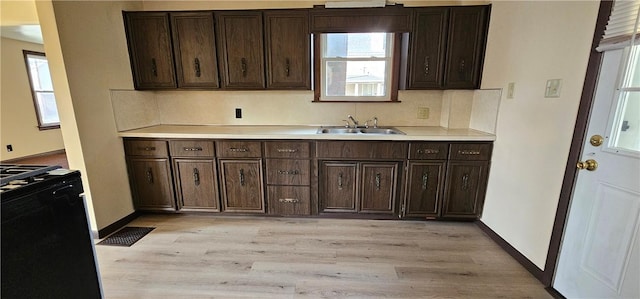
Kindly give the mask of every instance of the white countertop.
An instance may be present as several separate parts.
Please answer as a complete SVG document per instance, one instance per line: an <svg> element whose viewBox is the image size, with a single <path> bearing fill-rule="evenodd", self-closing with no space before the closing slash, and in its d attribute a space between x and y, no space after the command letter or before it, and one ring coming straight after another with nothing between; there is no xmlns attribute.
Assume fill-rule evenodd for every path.
<svg viewBox="0 0 640 299"><path fill-rule="evenodd" d="M441 127L412 127L394 126L407 135L347 134L317 134L318 126L268 126L256 125L248 126L226 125L158 125L143 128L119 132L119 137L158 138L186 138L219 139L304 139L327 140L401 140L440 141L494 141L496 135L471 129L449 129Z"/></svg>

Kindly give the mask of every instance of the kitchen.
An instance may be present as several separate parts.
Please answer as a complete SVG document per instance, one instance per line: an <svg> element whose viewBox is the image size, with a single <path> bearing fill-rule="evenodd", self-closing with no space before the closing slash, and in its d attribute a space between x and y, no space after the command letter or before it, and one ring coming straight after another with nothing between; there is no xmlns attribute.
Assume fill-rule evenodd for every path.
<svg viewBox="0 0 640 299"><path fill-rule="evenodd" d="M123 148L116 123L146 121L177 123L190 121L236 125L249 124L326 124L339 125L348 113L363 119L376 115L384 125L403 125L403 112L386 112L388 104L331 104L311 103L311 92L237 91L200 92L196 91L134 92L122 19L121 10L241 9L310 7L315 4L323 4L316 1L302 1L295 4L286 1L254 2L159 2L145 1L140 2L102 2L87 4L76 2L36 3L45 38L45 49L51 65L63 124L62 131L71 166L85 173L84 181L92 212L92 230L98 231L131 214L133 207L127 179ZM581 90L598 4L594 2L557 2L545 3L496 1L492 6L481 93L506 87L510 81L516 83L514 100L501 95L491 171L482 221L540 269L544 267L552 227ZM114 115L113 98L132 98L131 102L142 106L165 105L162 110L174 113L146 119L147 115L133 119L116 120L120 115ZM474 91L408 92L399 94L409 102L412 97L430 107L433 116L446 96L472 98ZM562 96L555 99L543 98L545 82L553 78L563 78ZM234 109L238 107L243 107L244 117L240 120L234 118ZM403 1L406 6L426 5L431 1ZM275 107L297 107L295 115ZM435 117L417 125L438 125ZM461 4L487 4L481 0ZM527 165L526 171L513 165ZM406 114L414 115L409 106ZM180 96L180 102L171 99Z"/></svg>

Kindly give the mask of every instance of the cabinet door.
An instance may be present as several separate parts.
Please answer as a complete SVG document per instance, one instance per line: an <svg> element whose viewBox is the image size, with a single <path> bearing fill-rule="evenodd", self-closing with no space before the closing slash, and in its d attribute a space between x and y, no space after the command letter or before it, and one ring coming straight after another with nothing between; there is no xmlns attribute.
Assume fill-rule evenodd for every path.
<svg viewBox="0 0 640 299"><path fill-rule="evenodd" d="M306 11L264 11L265 25L265 36L267 75L267 89L310 89L310 35L308 26L309 22L308 12Z"/></svg>
<svg viewBox="0 0 640 299"><path fill-rule="evenodd" d="M261 160L233 160L221 159L220 164L222 191L221 195L224 209L224 211L229 212L264 213L265 209L264 204L264 199L262 167Z"/></svg>
<svg viewBox="0 0 640 299"><path fill-rule="evenodd" d="M405 207L404 216L415 217L437 217L439 208L441 203L441 199L443 187L443 178L445 162L439 161L431 161L427 162L419 161L412 161L408 164Z"/></svg>
<svg viewBox="0 0 640 299"><path fill-rule="evenodd" d="M443 78L448 14L447 8L439 8L423 8L415 9L414 18L414 29L411 35L411 48L408 79L408 89L442 88L443 82Z"/></svg>
<svg viewBox="0 0 640 299"><path fill-rule="evenodd" d="M125 18L126 30L135 89L151 89L176 88L176 83L168 14L163 12L133 12L124 14Z"/></svg>
<svg viewBox="0 0 640 299"><path fill-rule="evenodd" d="M444 87L449 89L460 88L464 88L468 89L479 88L480 78L483 60L483 56L486 40L487 16L488 6L472 6L464 7L450 7L450 14L448 44Z"/></svg>
<svg viewBox="0 0 640 299"><path fill-rule="evenodd" d="M181 210L196 210L219 211L217 179L214 160L210 159L197 160L177 159L174 162L175 177L177 188L178 208Z"/></svg>
<svg viewBox="0 0 640 299"><path fill-rule="evenodd" d="M488 162L482 161L448 161L446 188L442 216L444 218L470 218L474 219L480 216L485 194L488 166Z"/></svg>
<svg viewBox="0 0 640 299"><path fill-rule="evenodd" d="M185 12L183 13L171 13L171 21L174 45L178 87L185 88L218 88L219 86L217 62L213 13L209 12Z"/></svg>
<svg viewBox="0 0 640 299"><path fill-rule="evenodd" d="M222 88L253 89L261 89L265 86L264 63L263 28L262 19L262 13L258 11L228 11L226 12L216 12L216 16L219 33L219 42L221 54L221 68Z"/></svg>
<svg viewBox="0 0 640 299"><path fill-rule="evenodd" d="M130 158L129 163L131 186L132 186L135 205L137 210L175 210L175 203L169 161L167 158Z"/></svg>
<svg viewBox="0 0 640 299"><path fill-rule="evenodd" d="M395 212L395 202L396 194L398 163L363 163L361 166L361 176L359 208L359 213L382 213L391 214Z"/></svg>
<svg viewBox="0 0 640 299"><path fill-rule="evenodd" d="M322 162L320 176L320 183L321 185L319 194L321 205L321 212L356 212L357 205L356 204L356 180L357 163L353 162Z"/></svg>

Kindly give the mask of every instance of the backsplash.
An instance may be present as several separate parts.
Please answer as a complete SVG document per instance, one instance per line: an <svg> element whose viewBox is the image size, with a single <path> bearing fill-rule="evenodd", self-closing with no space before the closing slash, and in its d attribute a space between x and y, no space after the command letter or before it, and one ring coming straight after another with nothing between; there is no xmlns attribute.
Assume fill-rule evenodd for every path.
<svg viewBox="0 0 640 299"><path fill-rule="evenodd" d="M493 133L495 129L497 110L501 94L501 90L435 90L431 91L403 90L399 91L399 103L313 103L313 91L155 91L111 90L111 96L117 128L122 131L160 124L199 125L343 125L347 115L352 115L363 124L367 120L377 116L379 126L440 126L450 128L471 128ZM429 108L429 115L428 119L418 119L418 107ZM242 108L242 119L235 118L235 108Z"/></svg>

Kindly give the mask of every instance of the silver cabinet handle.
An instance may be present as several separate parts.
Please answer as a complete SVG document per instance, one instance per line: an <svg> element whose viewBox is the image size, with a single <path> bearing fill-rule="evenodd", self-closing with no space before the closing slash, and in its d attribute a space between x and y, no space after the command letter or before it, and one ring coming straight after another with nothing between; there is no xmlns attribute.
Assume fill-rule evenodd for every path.
<svg viewBox="0 0 640 299"><path fill-rule="evenodd" d="M203 148L199 147L183 147L183 150L186 151L203 151Z"/></svg>
<svg viewBox="0 0 640 299"><path fill-rule="evenodd" d="M459 64L459 73L462 75L464 75L465 69L465 60L463 59L462 58Z"/></svg>
<svg viewBox="0 0 640 299"><path fill-rule="evenodd" d="M378 192L381 188L381 174L379 173L377 173L375 177L376 190L378 190Z"/></svg>
<svg viewBox="0 0 640 299"><path fill-rule="evenodd" d="M424 68L424 74L426 78L429 74L430 68L429 70L430 64L430 57L428 56L425 57Z"/></svg>
<svg viewBox="0 0 640 299"><path fill-rule="evenodd" d="M422 190L427 190L428 186L428 178L429 174L428 172L424 172L422 175Z"/></svg>
<svg viewBox="0 0 640 299"><path fill-rule="evenodd" d="M153 58L151 60L151 65L152 75L153 73L154 77L157 77L158 76L156 60L157 59Z"/></svg>
<svg viewBox="0 0 640 299"><path fill-rule="evenodd" d="M199 186L200 182L200 178L198 169L196 168L194 168L193 171L194 184L197 186Z"/></svg>
<svg viewBox="0 0 640 299"><path fill-rule="evenodd" d="M148 183L153 184L154 182L153 174L152 172L152 168L148 168L146 172L146 176L147 180Z"/></svg>
<svg viewBox="0 0 640 299"><path fill-rule="evenodd" d="M287 175L298 175L300 172L297 170L278 170L279 175L280 174Z"/></svg>
<svg viewBox="0 0 640 299"><path fill-rule="evenodd" d="M339 173L338 178L338 188L339 190L343 190L343 173L341 173L343 172Z"/></svg>
<svg viewBox="0 0 640 299"><path fill-rule="evenodd" d="M279 202L282 203L299 203L300 201L299 199L295 198L279 198Z"/></svg>
<svg viewBox="0 0 640 299"><path fill-rule="evenodd" d="M418 149L417 152L419 154L438 154L439 152L439 150L437 149Z"/></svg>
<svg viewBox="0 0 640 299"><path fill-rule="evenodd" d="M240 169L239 174L239 178L241 186L244 186L245 184L245 180L244 169Z"/></svg>
<svg viewBox="0 0 640 299"><path fill-rule="evenodd" d="M201 77L201 75L200 62L198 58L195 58L194 63L194 68L196 77Z"/></svg>
<svg viewBox="0 0 640 299"><path fill-rule="evenodd" d="M277 149L277 152L282 153L294 153L298 152L298 149L286 149L282 148L284 149Z"/></svg>
<svg viewBox="0 0 640 299"><path fill-rule="evenodd" d="M288 78L290 75L290 62L289 58L286 58L285 63L285 73Z"/></svg>
<svg viewBox="0 0 640 299"><path fill-rule="evenodd" d="M247 75L247 62L245 58L241 58L241 69L243 77L246 77Z"/></svg>
<svg viewBox="0 0 640 299"><path fill-rule="evenodd" d="M250 150L246 148L230 148L229 151L234 152L247 152Z"/></svg>
<svg viewBox="0 0 640 299"><path fill-rule="evenodd" d="M467 191L469 188L469 174L465 173L462 178L462 190L463 190Z"/></svg>
<svg viewBox="0 0 640 299"><path fill-rule="evenodd" d="M480 151L478 150L460 150L459 149L458 154L463 155L480 155Z"/></svg>
<svg viewBox="0 0 640 299"><path fill-rule="evenodd" d="M136 148L139 150L148 151L155 151L156 149L157 148L152 146L150 147L140 147Z"/></svg>

